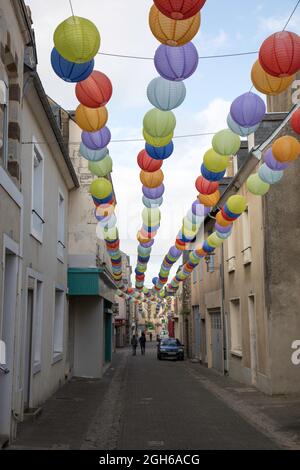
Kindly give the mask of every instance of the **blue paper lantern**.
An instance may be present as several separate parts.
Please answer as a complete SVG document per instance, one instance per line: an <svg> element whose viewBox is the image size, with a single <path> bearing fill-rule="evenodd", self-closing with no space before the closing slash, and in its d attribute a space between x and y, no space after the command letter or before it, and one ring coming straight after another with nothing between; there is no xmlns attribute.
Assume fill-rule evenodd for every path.
<svg viewBox="0 0 300 470"><path fill-rule="evenodd" d="M89 161L100 161L104 159L109 153L108 148L106 147L102 149L94 150L90 149L87 147L82 143L81 143L79 151L80 155L84 158Z"/></svg>
<svg viewBox="0 0 300 470"><path fill-rule="evenodd" d="M174 150L174 145L172 141L167 145L162 147L155 147L147 143L146 144L146 151L150 157L156 160L164 160L170 157L172 154Z"/></svg>
<svg viewBox="0 0 300 470"><path fill-rule="evenodd" d="M157 199L151 199L147 198L144 196L142 200L145 207L150 208L157 208L161 206L163 202L163 198L162 197Z"/></svg>
<svg viewBox="0 0 300 470"><path fill-rule="evenodd" d="M266 183L270 184L274 184L280 181L284 175L284 171L279 171L270 169L266 164L265 162L259 169L259 172L258 172L260 179Z"/></svg>
<svg viewBox="0 0 300 470"><path fill-rule="evenodd" d="M76 83L84 80L90 76L93 71L94 67L94 60L85 63L79 64L71 62L63 58L54 47L51 54L51 64L54 71L62 80L72 83Z"/></svg>
<svg viewBox="0 0 300 470"><path fill-rule="evenodd" d="M203 247L202 247L205 252L210 253L214 252L215 250L215 248L210 246L207 242L206 240L203 244Z"/></svg>
<svg viewBox="0 0 300 470"><path fill-rule="evenodd" d="M154 107L159 109L163 111L169 111L178 107L184 102L186 95L186 88L183 82L175 82L165 79L161 77L158 77L153 80L150 83L147 90L147 95L150 102Z"/></svg>
<svg viewBox="0 0 300 470"><path fill-rule="evenodd" d="M217 172L219 173L212 172L206 169L206 168L203 163L201 167L201 173L203 177L209 181L218 181L222 180L226 173L226 169L222 172Z"/></svg>
<svg viewBox="0 0 300 470"><path fill-rule="evenodd" d="M222 239L224 240L230 237L232 233L232 228L229 232L225 233L223 233L216 231L217 236Z"/></svg>

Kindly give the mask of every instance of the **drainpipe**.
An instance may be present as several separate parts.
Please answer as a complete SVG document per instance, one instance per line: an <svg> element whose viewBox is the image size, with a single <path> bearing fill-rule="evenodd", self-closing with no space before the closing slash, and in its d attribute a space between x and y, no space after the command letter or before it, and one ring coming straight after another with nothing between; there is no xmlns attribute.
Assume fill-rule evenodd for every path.
<svg viewBox="0 0 300 470"><path fill-rule="evenodd" d="M222 321L223 329L222 327L223 337L223 359L224 363L223 370L224 375L228 375L228 353L227 334L227 330L226 326L227 326L226 320L225 309L225 280L224 257L224 246L222 243L221 250L221 255L220 274L222 302L221 306L222 312Z"/></svg>

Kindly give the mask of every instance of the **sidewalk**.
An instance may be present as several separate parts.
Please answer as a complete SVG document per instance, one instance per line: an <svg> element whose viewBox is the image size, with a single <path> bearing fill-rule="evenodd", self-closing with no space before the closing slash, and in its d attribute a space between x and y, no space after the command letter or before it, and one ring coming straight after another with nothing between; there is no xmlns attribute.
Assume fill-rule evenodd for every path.
<svg viewBox="0 0 300 470"><path fill-rule="evenodd" d="M228 377L221 375L212 369L208 369L200 364L190 362L187 366L190 374L204 386L208 390L239 414L250 423L265 434L275 440L281 447L300 450L300 394L272 396L267 395L259 391L254 387L245 385L235 381Z"/></svg>

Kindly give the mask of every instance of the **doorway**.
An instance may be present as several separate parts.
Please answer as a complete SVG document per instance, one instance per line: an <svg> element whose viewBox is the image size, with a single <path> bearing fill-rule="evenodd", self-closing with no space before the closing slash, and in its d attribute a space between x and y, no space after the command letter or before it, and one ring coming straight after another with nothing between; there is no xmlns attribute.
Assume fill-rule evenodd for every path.
<svg viewBox="0 0 300 470"><path fill-rule="evenodd" d="M255 303L255 296L248 296L248 306L249 324L250 346L251 373L251 381L253 385L257 385L257 371L258 367L257 352L257 326L256 322Z"/></svg>
<svg viewBox="0 0 300 470"><path fill-rule="evenodd" d="M0 438L2 443L9 442L11 431L12 405L13 387L14 365L14 347L15 325L17 297L18 275L18 256L7 248L5 250L4 263L3 296L3 314L1 323L0 338L5 346L5 364L1 364L0 379Z"/></svg>
<svg viewBox="0 0 300 470"><path fill-rule="evenodd" d="M210 310L211 324L211 333L212 355L212 367L222 373L223 373L223 337L222 328L221 311L220 309Z"/></svg>
<svg viewBox="0 0 300 470"><path fill-rule="evenodd" d="M194 346L195 347L194 351L194 355L196 359L200 360L200 355L201 349L200 351L201 333L201 323L199 307L197 304L197 306L193 306L193 311L194 331L194 337L195 341Z"/></svg>
<svg viewBox="0 0 300 470"><path fill-rule="evenodd" d="M26 334L25 355L24 378L24 411L30 408L30 389L31 383L32 361L32 333L33 319L34 297L34 291L31 287L27 292L27 305L26 328Z"/></svg>

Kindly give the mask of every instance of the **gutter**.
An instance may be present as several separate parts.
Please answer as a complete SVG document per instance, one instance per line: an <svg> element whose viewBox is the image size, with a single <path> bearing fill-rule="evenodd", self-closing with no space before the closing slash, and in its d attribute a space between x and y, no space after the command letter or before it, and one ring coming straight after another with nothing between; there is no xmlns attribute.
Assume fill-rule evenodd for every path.
<svg viewBox="0 0 300 470"><path fill-rule="evenodd" d="M55 118L50 105L47 98L46 94L39 76L37 72L32 72L31 77L32 75L33 81L45 112L50 123L58 144L62 153L75 187L79 189L80 184L71 160L70 157L69 152L62 139L62 135Z"/></svg>

